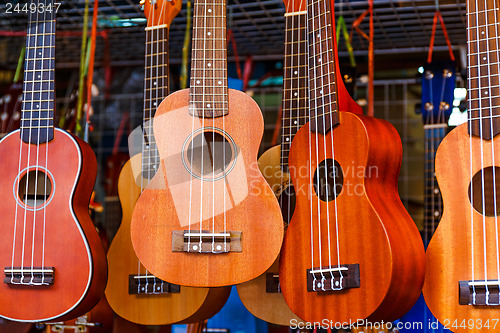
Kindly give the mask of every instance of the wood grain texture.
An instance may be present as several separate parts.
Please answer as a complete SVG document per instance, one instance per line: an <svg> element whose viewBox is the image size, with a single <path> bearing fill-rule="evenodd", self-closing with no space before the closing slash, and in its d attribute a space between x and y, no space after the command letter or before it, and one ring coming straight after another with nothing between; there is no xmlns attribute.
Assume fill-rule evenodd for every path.
<svg viewBox="0 0 500 333"><path fill-rule="evenodd" d="M266 273L273 273L278 274L279 270L279 261L277 260L264 274L255 279L237 286L238 295L245 306L254 316L267 322L278 325L289 326L292 319L300 322L303 321L292 312L286 303L281 293L266 293ZM289 183L289 174L282 171L280 166L281 152L280 146L276 146L269 149L261 155L258 161L259 169L275 194L279 195L282 191Z"/></svg>
<svg viewBox="0 0 500 333"><path fill-rule="evenodd" d="M436 153L436 175L443 198L444 210L442 218L428 246L426 256L426 274L423 292L427 304L434 316L443 324L447 324L452 332L500 332L500 325L491 325L490 329L482 328L476 325L473 329L453 328L449 326L457 319L459 324L464 320L481 320L484 324L489 318L490 322L499 318L499 307L459 305L459 281L473 280L472 269L476 280L499 280L497 258L495 217L485 217L471 207L468 194L468 190L471 177L471 166L473 175L484 167L500 165L500 142L498 136L491 141L469 136L467 132L467 124L462 124L450 132L443 140ZM472 267L472 248L474 252L474 267ZM496 155L492 159L492 144ZM483 166L480 156L482 150ZM482 238L485 231L486 239Z"/></svg>
<svg viewBox="0 0 500 333"><path fill-rule="evenodd" d="M212 291L207 288L197 288L181 287L181 292L177 293L157 295L132 295L128 294L129 282L128 278L130 274L138 274L138 268L139 260L134 252L130 235L130 225L133 209L141 192L141 184L147 184L148 180L142 179L141 166L142 155L138 154L132 157L122 168L118 182L118 189L123 215L120 227L110 246L108 253L109 277L109 282L105 291L106 296L113 310L120 316L132 322L144 325L163 325L185 321L190 322L199 318L206 319L212 316L221 309L230 293L230 288L226 288L222 291ZM147 272L141 264L141 274ZM205 310L208 305L210 311Z"/></svg>
<svg viewBox="0 0 500 333"><path fill-rule="evenodd" d="M390 124L378 119L341 112L340 125L326 135L312 135L309 142L309 125L304 126L297 134L292 144L289 165L294 170L291 174L297 197L297 205L285 237L280 260L280 278L283 294L291 310L306 321L320 321L325 318L337 322L361 319L378 320L393 320L409 309L419 296L423 280L424 250L418 230L403 207L397 192L397 177L401 161L401 144L398 134ZM312 267L324 267L329 265L329 247L331 252L332 265L337 265L335 214L338 220L340 264L360 264L361 287L337 292L320 293L307 291L306 270ZM332 158L332 139L334 148L334 158L342 167L344 178L344 186L339 196L328 204L319 200L309 182L310 173L315 171L317 165L326 158ZM311 207L313 208L312 219L314 227L314 263L311 262ZM318 259L319 249L318 218L321 218L322 262ZM328 246L327 211L329 210L331 246ZM318 157L314 152L309 166L309 150L316 152L316 144L319 152ZM318 203L323 213L318 217L317 209ZM308 201L308 194L313 202Z"/></svg>
<svg viewBox="0 0 500 333"><path fill-rule="evenodd" d="M63 131L56 128L54 140L48 143L48 162L43 153L39 154L38 164L47 167L53 177L53 189L52 198L44 210L27 211L27 223L24 229L24 209L19 206L16 213L15 182L21 162L22 169L28 165L28 145L22 144L22 154L20 155L19 131L15 131L0 142L0 156L3 156L2 164L4 172L0 180L0 191L4 200L0 210L3 222L0 226L3 239L0 245L0 265L1 269L11 266L14 240L14 226L17 213L17 221L14 266L29 266L32 258L33 233L35 238L34 263L40 264L42 260L43 229L44 213L46 217L45 230L45 254L44 265L55 267L55 283L48 287L20 286L9 286L4 283L0 284L1 299L0 306L0 313L2 317L18 320L40 321L57 319L61 320L73 318L89 311L99 300L103 293L107 277L106 257L99 237L89 216L88 206L96 175L96 160L91 148L81 140ZM36 160L37 148L33 146L30 151L30 165ZM26 234L25 243L24 263L21 262L23 230ZM43 152L47 144L42 144L39 150ZM23 306L12 306L14 302ZM72 197L72 187L76 187Z"/></svg>
<svg viewBox="0 0 500 333"><path fill-rule="evenodd" d="M164 100L158 109L154 119L154 131L161 158L160 169L140 197L133 212L131 227L132 242L137 255L146 268L158 277L175 284L203 287L225 286L245 282L265 272L278 256L283 236L283 226L281 212L275 197L259 171L256 158L263 128L262 116L257 105L249 96L234 90L229 90L229 114L223 117L207 119L189 116L188 111L189 90L185 89L172 94ZM210 127L222 129L232 138L238 148L233 169L221 180L201 182L189 173L182 163L182 146L194 130ZM241 231L243 251L235 253L209 254L171 252L171 236L173 230L200 229L200 214L203 218L201 229L216 230Z"/></svg>

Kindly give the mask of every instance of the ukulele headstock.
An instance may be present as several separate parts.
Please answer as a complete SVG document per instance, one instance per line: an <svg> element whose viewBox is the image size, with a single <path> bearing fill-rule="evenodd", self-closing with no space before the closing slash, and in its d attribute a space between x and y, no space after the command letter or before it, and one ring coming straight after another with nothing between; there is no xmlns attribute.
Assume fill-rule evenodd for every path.
<svg viewBox="0 0 500 333"><path fill-rule="evenodd" d="M144 12L147 19L147 27L153 27L157 26L164 25L170 26L170 24L174 18L179 12L181 9L182 4L182 0L141 0L140 4L144 6Z"/></svg>
<svg viewBox="0 0 500 333"><path fill-rule="evenodd" d="M422 75L422 101L421 112L424 125L441 124L447 124L450 116L452 112L454 95L455 81L455 61L440 61L438 62L426 63L424 66L424 71Z"/></svg>
<svg viewBox="0 0 500 333"><path fill-rule="evenodd" d="M305 0L283 0L284 4L285 4L286 12L289 13L297 12L302 11L306 11L307 9L307 1Z"/></svg>

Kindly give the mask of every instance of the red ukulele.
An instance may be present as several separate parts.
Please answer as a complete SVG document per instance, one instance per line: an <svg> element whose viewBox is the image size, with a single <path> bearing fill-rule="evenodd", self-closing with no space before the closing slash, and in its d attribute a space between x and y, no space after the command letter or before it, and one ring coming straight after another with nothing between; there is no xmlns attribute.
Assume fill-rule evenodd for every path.
<svg viewBox="0 0 500 333"><path fill-rule="evenodd" d="M0 317L18 321L45 321L57 319L70 319L87 312L98 302L103 293L107 276L106 258L101 242L88 213L89 201L96 174L96 160L91 148L83 141L53 126L54 107L55 13L53 0L32 1L31 6L43 6L44 10L30 13L27 32L22 113L20 129L9 134L0 143L2 174L0 178L0 194L2 198L0 232L2 239L0 243L0 265L5 275L0 287Z"/></svg>

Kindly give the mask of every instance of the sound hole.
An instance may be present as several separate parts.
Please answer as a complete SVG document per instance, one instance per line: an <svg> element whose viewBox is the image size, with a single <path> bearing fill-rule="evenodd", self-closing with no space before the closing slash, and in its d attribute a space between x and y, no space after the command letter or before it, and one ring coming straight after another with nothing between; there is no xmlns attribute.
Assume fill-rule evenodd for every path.
<svg viewBox="0 0 500 333"><path fill-rule="evenodd" d="M475 210L484 215L489 216L498 216L500 212L500 167L490 167L486 167L478 172L474 175L468 189L469 200L471 201ZM472 187L472 201L471 198L471 185ZM496 202L496 213L495 210L495 200ZM483 176L484 178L484 188L483 185ZM493 179L493 170L494 172L494 179Z"/></svg>
<svg viewBox="0 0 500 333"><path fill-rule="evenodd" d="M287 186L279 196L279 202L281 209L283 217L283 221L284 221L286 226L288 225L292 217L295 207L296 202L296 198L294 188L293 186Z"/></svg>
<svg viewBox="0 0 500 333"><path fill-rule="evenodd" d="M38 207L44 204L48 199L52 191L52 185L50 179L47 174L41 171L31 170L20 179L19 184L18 193L19 197L24 204L28 206L34 207Z"/></svg>
<svg viewBox="0 0 500 333"><path fill-rule="evenodd" d="M186 153L186 157L188 164L192 169L196 173L203 176L214 176L221 173L226 169L233 159L233 152L231 144L224 136L219 133L211 131L204 131L194 137L188 146Z"/></svg>
<svg viewBox="0 0 500 333"><path fill-rule="evenodd" d="M335 199L340 193L343 187L343 172L339 163L332 159L324 159L318 166L314 174L313 182L313 186L317 196L323 201L330 201Z"/></svg>

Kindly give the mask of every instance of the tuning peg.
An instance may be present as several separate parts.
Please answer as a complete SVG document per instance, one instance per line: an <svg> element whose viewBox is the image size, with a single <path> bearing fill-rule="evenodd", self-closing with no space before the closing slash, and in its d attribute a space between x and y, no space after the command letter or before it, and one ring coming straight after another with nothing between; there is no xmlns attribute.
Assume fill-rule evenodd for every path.
<svg viewBox="0 0 500 333"><path fill-rule="evenodd" d="M425 73L425 78L429 80L433 79L434 75L435 74L431 71L430 70L426 70Z"/></svg>
<svg viewBox="0 0 500 333"><path fill-rule="evenodd" d="M424 104L426 105L424 106L426 111L432 111L434 108L433 104L428 102L429 103Z"/></svg>
<svg viewBox="0 0 500 333"><path fill-rule="evenodd" d="M452 72L448 69L445 68L443 71L443 76L444 78L448 78L452 76Z"/></svg>
<svg viewBox="0 0 500 333"><path fill-rule="evenodd" d="M450 105L449 104L445 102L441 102L440 105L440 109L444 110L448 110L450 107Z"/></svg>

